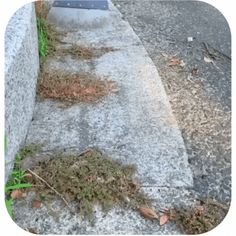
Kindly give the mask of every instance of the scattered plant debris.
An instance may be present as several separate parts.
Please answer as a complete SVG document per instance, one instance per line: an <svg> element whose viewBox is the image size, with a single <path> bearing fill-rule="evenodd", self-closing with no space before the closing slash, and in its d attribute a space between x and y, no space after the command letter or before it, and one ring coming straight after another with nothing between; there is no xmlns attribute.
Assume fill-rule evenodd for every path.
<svg viewBox="0 0 236 236"><path fill-rule="evenodd" d="M111 92L117 92L118 89L114 81L104 80L92 74L70 74L58 71L48 73L46 72L42 73L41 78L38 84L38 93L41 98L46 99L55 99L66 103L67 106L73 105L75 103L79 103L81 102L86 103L90 103L94 102L107 95Z"/></svg>
<svg viewBox="0 0 236 236"><path fill-rule="evenodd" d="M31 170L48 184L42 185L42 181L37 177L32 180L35 189L46 196L55 195L55 191L48 187L50 185L66 199L69 203L74 202L78 203L78 210L81 216L89 218L93 216L93 209L95 205L100 205L105 212L115 205L137 209L141 205L146 205L150 203L148 199L133 180L133 175L135 172L135 168L129 165L125 166L118 162L110 159L98 150L89 150L77 156L75 155L67 156L60 154L56 154L48 159L40 162ZM127 197L130 201L126 201Z"/></svg>
<svg viewBox="0 0 236 236"><path fill-rule="evenodd" d="M181 228L186 234L201 234L210 231L222 222L228 211L228 207L216 201L211 199L207 199L202 205L195 207L191 209L176 209L176 219L178 224Z"/></svg>

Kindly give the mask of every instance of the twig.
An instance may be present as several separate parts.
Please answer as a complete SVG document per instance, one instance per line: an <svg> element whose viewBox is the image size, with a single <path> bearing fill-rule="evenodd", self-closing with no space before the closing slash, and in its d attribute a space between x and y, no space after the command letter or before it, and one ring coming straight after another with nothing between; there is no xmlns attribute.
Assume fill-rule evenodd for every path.
<svg viewBox="0 0 236 236"><path fill-rule="evenodd" d="M214 50L226 58L230 61L231 61L231 57L220 51L218 49L214 48L211 46L213 50Z"/></svg>
<svg viewBox="0 0 236 236"><path fill-rule="evenodd" d="M217 49L213 47L208 45L207 43L203 42L203 44L206 50L210 56L216 57L216 55L214 55L214 54L210 52L209 47L213 48L212 49L226 58L231 61L231 57L222 52Z"/></svg>
<svg viewBox="0 0 236 236"><path fill-rule="evenodd" d="M27 169L30 173L40 180L44 183L52 190L59 196L70 210L72 209L70 207L69 204L61 194L49 184L42 178L36 174L36 173L29 169Z"/></svg>
<svg viewBox="0 0 236 236"><path fill-rule="evenodd" d="M205 48L206 52L207 50L208 55L214 59L217 58L215 57L217 56L210 52L210 51L207 43L203 42L203 44Z"/></svg>

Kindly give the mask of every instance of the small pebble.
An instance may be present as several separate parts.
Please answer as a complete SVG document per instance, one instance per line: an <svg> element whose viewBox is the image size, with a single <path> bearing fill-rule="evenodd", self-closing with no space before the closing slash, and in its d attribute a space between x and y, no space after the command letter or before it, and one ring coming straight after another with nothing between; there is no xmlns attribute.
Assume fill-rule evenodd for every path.
<svg viewBox="0 0 236 236"><path fill-rule="evenodd" d="M193 37L188 37L187 40L188 42L192 42L193 41Z"/></svg>

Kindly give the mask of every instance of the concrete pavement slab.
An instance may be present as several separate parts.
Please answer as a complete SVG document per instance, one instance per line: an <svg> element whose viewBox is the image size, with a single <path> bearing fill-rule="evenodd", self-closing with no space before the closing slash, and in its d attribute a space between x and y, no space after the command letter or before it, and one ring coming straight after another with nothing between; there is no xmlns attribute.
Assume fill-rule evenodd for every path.
<svg viewBox="0 0 236 236"><path fill-rule="evenodd" d="M143 184L153 186L192 186L192 175L188 163L187 156L183 140L166 95L156 68L136 35L128 24L122 20L116 10L112 8L109 22L92 30L80 29L67 35L63 41L74 44L86 46L104 46L116 48L117 51L110 52L96 59L82 61L86 66L77 66L79 61L66 58L62 61L55 59L51 61L55 69L68 70L68 66L77 67L77 72L91 72L101 77L105 77L116 82L120 91L112 94L95 104L78 104L66 109L58 108L57 103L51 101L37 102L34 120L31 125L27 138L27 143L40 143L44 145L43 149L48 150L74 146L81 151L89 147L95 147L105 152L112 157L128 164L137 164L137 177ZM71 18L63 17L59 21L50 20L65 31L64 25L61 20L66 24L71 22ZM52 8L49 14L49 19L55 19L51 16L59 16L62 8ZM77 9L66 9L67 14L77 23L77 14L74 19L72 12L82 11Z"/></svg>
<svg viewBox="0 0 236 236"><path fill-rule="evenodd" d="M154 204L162 206L185 203L191 198L187 188L191 188L193 181L183 140L156 68L148 55L141 42L127 22L123 21L119 13L110 2L110 11L104 14L105 19L109 15L109 21L103 21L99 12L100 25L93 16L89 21L89 27L81 27L80 16L78 9L66 9L67 14L61 15L62 8L52 8L49 13L49 21L56 24L59 30L70 31L62 41L72 44L97 47L106 46L116 48L116 51L109 52L100 57L89 60L76 60L69 57L49 59L45 64L51 69L65 70L73 73L78 72L89 72L116 82L120 91L111 94L94 104L76 104L67 108L58 108L58 102L49 100L37 102L34 117L29 130L26 142L28 144L43 144L43 152L63 151L70 152L75 151L80 152L90 147L98 148L113 158L121 161L126 164L135 164L137 168L136 178L144 186L144 190L156 200ZM93 227L87 222L82 221L78 215L73 215L65 208L56 219L51 215L47 207L35 210L31 209L29 203L34 193L28 195L26 200L18 201L15 206L16 221L22 228L35 228L39 233L48 234L84 234L175 234L180 232L174 224L169 224L163 227L159 226L158 222L146 221L136 212L115 208L106 215L97 210ZM58 208L60 201L55 200L53 204ZM72 25L73 29L67 26Z"/></svg>

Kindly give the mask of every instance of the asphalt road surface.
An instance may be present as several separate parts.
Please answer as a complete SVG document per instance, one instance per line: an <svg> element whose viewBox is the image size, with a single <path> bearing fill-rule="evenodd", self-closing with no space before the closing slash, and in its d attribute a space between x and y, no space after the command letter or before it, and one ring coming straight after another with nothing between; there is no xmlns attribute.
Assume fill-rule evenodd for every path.
<svg viewBox="0 0 236 236"><path fill-rule="evenodd" d="M134 30L140 38L149 54L156 66L160 74L174 112L178 121L188 151L189 159L194 175L194 192L201 197L210 197L229 204L231 196L231 75L231 36L229 27L227 22L223 15L215 8L205 3L196 1L151 1L131 0L127 1L113 0L113 2L123 15L124 19L128 20ZM184 69L177 69L168 67L169 60L174 56L184 61ZM206 121L202 123L203 117L202 113L205 113ZM194 68L197 75L194 75Z"/></svg>

